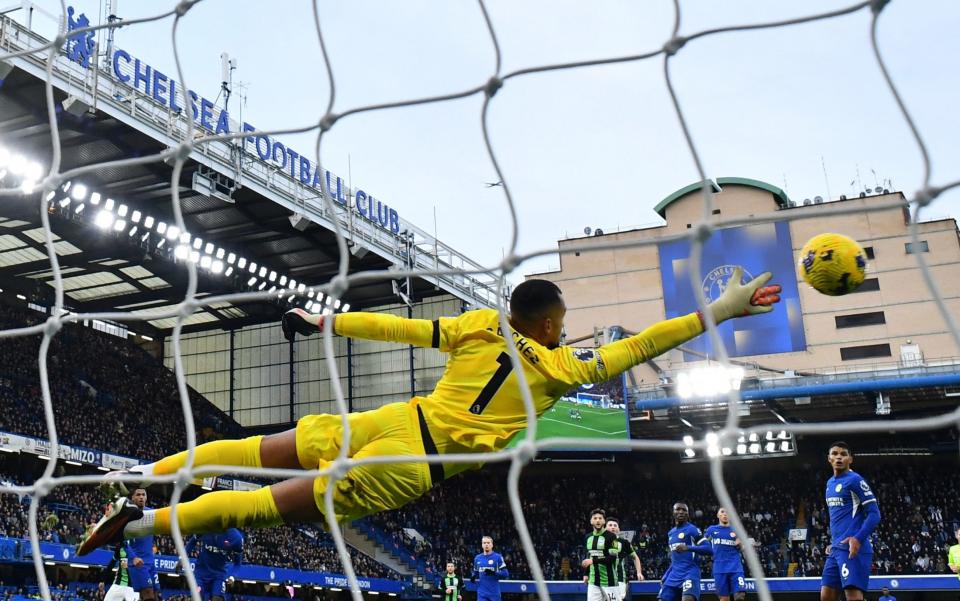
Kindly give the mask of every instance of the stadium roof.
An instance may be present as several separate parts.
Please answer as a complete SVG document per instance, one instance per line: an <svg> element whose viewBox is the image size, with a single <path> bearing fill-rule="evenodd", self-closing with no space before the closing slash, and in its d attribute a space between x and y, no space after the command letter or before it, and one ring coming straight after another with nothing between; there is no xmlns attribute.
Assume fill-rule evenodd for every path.
<svg viewBox="0 0 960 601"><path fill-rule="evenodd" d="M789 204L789 199L787 195L782 189L762 181L748 178L734 177L722 177L712 181L713 185L713 191L717 193L722 192L722 185L737 185L755 188L772 193L780 208L787 208ZM695 182L670 194L655 206L655 210L663 219L668 206L680 198L692 192L700 190L703 182Z"/></svg>
<svg viewBox="0 0 960 601"><path fill-rule="evenodd" d="M197 177L216 187L225 180L192 156L185 164L178 183L181 208L187 231L223 253L223 263L218 273L198 269L197 298L247 290L248 273L226 266L227 252L281 277L311 286L326 284L337 272L339 252L333 231L312 221L302 231L291 224L291 210L257 191L255 186L231 186L229 194L197 189ZM71 210L76 203L61 210L54 202L49 211L64 282L66 305L74 312L131 311L136 313L160 311L184 299L188 273L182 261L173 260L171 246L179 241L174 237L161 253L162 235L141 241L143 228L96 227L93 213L100 208L89 206L85 215ZM19 294L40 305L53 305L53 277L46 251L36 195L4 198L0 205L0 286L5 294ZM77 167L167 151L168 145L105 111L80 105L81 110L70 111L62 105L69 96L55 86L54 91L62 153L61 173ZM12 69L0 83L0 145L47 165L53 152L42 79L24 69ZM152 217L156 222L172 223L171 192L172 165L160 161L136 166L100 168L71 181L127 207L123 210ZM441 278L402 280L389 279L352 285L341 301L357 308L397 303L397 284L410 286L402 292L414 300L450 292L452 286ZM235 327L278 319L287 305L280 301L249 303L237 307L225 302L201 309L186 320L185 331ZM349 258L350 272L392 269L403 253L417 250L418 239L405 247L403 233L383 237L396 246L393 256L371 245L372 250L355 245ZM151 335L166 335L174 325L173 317L128 324L132 330ZM457 279L464 284L462 299L478 286L470 277Z"/></svg>
<svg viewBox="0 0 960 601"><path fill-rule="evenodd" d="M867 420L892 421L896 419L918 418L944 414L956 409L956 395L960 393L960 387L939 385L912 385L905 376L903 388L883 391L883 396L890 406L890 414L879 414L877 392L870 389L869 377L873 372L863 371L863 390L839 393L823 394L799 397L777 397L772 394L767 398L744 402L739 421L741 427L766 425L773 429L779 423L827 423L850 420ZM687 434L702 437L706 432L719 430L726 425L728 404L719 401L710 403L690 402L681 406L651 410L645 416L631 413L630 430L632 437L677 440Z"/></svg>

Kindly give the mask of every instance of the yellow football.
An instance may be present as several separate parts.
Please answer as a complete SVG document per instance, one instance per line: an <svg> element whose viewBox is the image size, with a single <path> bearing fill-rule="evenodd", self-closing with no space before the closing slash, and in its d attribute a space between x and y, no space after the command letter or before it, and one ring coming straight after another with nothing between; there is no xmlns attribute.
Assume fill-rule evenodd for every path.
<svg viewBox="0 0 960 601"><path fill-rule="evenodd" d="M854 240L844 235L833 233L823 233L812 238L801 248L798 264L798 271L801 277L816 290L826 295L839 296L855 291L865 279L866 254L860 245Z"/></svg>

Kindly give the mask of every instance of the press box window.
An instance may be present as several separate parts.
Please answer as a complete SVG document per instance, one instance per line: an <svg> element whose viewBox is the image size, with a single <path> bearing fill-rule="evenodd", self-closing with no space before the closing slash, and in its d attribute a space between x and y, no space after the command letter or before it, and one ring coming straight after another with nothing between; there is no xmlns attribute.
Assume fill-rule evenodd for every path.
<svg viewBox="0 0 960 601"><path fill-rule="evenodd" d="M839 316L835 316L836 328L845 328L885 324L885 313L881 311L879 312L871 312Z"/></svg>
<svg viewBox="0 0 960 601"><path fill-rule="evenodd" d="M851 360L864 359L878 357L887 357L891 356L890 344L877 344L873 345L868 345L840 348L841 360Z"/></svg>
<svg viewBox="0 0 960 601"><path fill-rule="evenodd" d="M923 240L918 242L919 243L909 242L905 243L905 248L906 254L914 254L922 252L929 252L928 241Z"/></svg>

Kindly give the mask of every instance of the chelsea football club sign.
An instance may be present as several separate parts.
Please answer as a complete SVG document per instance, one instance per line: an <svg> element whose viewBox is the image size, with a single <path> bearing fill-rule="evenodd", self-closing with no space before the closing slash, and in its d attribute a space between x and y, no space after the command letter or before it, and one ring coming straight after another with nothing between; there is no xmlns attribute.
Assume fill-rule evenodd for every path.
<svg viewBox="0 0 960 601"><path fill-rule="evenodd" d="M189 109L192 120L202 129L215 135L232 133L229 111L219 109L214 103L192 90L185 89L174 79L124 50L118 48L113 51L110 63L113 77L178 114ZM342 179L329 171L321 169L308 158L269 136L260 134L243 138L241 147L263 161L276 165L291 178L322 193L324 182L333 202L345 207L349 206L346 187ZM400 233L400 218L397 211L361 189L354 190L355 202L353 208L360 217L383 229L395 234ZM86 68L90 68L94 47L94 31L68 35L65 51L69 60L76 62ZM75 15L75 10L71 5L68 9L68 32L91 26L85 14ZM257 132L256 128L245 121L240 127L241 132Z"/></svg>

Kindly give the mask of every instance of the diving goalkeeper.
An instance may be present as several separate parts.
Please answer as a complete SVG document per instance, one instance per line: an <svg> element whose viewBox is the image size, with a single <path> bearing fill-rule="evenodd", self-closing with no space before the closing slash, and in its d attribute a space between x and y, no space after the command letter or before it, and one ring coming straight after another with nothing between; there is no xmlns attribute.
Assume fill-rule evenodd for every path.
<svg viewBox="0 0 960 601"><path fill-rule="evenodd" d="M482 309L432 321L361 312L320 317L295 308L285 314L281 324L288 339L320 333L326 328L341 336L436 348L450 354L445 371L432 394L347 416L350 426L349 457L437 455L499 451L528 424L515 369L505 345L515 345L538 417L548 410L563 393L580 384L601 382L692 339L704 331L704 317L698 312L657 323L636 335L592 350L559 346L566 309L560 289L550 281L530 279L517 286L510 299L509 332L502 332L497 310ZM289 479L255 491L216 491L178 505L177 517L182 534L218 532L233 528L261 528L287 523L323 521L324 494L330 484L328 477ZM300 469L326 468L337 457L342 441L341 415L309 415L300 419L295 428L275 435L209 442L195 448L194 467L214 464L253 467ZM433 463L406 462L355 466L334 484L333 503L336 521L341 522L400 507L417 498L444 479L483 463ZM142 511L120 498L82 541L77 551L81 556L101 546L149 534L170 534L170 508ZM772 274L765 273L743 285L741 268L736 269L721 297L709 306L715 322L772 311L779 299L780 285L766 286ZM173 474L185 465L187 454L183 452L133 469L144 476Z"/></svg>

